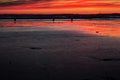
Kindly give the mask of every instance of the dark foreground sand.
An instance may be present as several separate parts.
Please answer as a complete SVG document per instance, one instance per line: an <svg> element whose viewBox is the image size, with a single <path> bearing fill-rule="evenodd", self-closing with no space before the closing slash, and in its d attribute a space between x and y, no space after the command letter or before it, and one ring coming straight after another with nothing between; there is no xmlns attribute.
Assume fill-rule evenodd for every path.
<svg viewBox="0 0 120 80"><path fill-rule="evenodd" d="M101 36L90 35L86 34L69 31L57 31L53 30L55 31L32 31L14 32L16 31L10 32L0 32L0 75L2 79L0 79L1 80L120 80L120 39L116 38Z"/></svg>

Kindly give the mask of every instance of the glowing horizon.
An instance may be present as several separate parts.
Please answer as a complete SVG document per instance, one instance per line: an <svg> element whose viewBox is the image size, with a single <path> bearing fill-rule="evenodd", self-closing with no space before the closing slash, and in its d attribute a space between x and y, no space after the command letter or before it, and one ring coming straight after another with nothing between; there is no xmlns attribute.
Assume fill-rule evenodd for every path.
<svg viewBox="0 0 120 80"><path fill-rule="evenodd" d="M56 0L58 1L54 0L21 0L23 1L17 0L0 0L0 14L81 14L79 13L84 14L89 14L93 13L91 14L102 13L120 13L120 1L118 0L99 0L101 1L95 0Z"/></svg>

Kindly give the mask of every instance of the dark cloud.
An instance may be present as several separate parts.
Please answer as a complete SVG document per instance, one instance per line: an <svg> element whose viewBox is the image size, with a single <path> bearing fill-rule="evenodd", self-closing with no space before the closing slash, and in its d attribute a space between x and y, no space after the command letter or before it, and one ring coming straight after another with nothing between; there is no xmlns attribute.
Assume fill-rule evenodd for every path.
<svg viewBox="0 0 120 80"><path fill-rule="evenodd" d="M52 1L54 0L8 0L10 1L6 0L4 2L0 0L0 6L2 7L3 5L3 7L7 6L11 6L18 5L31 3L42 2L47 2Z"/></svg>

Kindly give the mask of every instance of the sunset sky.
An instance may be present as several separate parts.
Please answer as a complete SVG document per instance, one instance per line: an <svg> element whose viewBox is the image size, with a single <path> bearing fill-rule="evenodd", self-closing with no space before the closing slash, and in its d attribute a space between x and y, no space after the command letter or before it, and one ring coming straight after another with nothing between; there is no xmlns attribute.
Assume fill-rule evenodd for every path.
<svg viewBox="0 0 120 80"><path fill-rule="evenodd" d="M120 13L120 0L0 0L0 14L89 14L93 13L91 14L102 13Z"/></svg>

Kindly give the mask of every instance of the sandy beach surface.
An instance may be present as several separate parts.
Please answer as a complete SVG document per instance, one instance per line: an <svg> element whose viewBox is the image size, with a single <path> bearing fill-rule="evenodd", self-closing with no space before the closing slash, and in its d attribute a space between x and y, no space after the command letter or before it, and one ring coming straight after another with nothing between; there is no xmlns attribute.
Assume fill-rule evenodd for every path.
<svg viewBox="0 0 120 80"><path fill-rule="evenodd" d="M70 23L64 22L59 22L59 21L54 23L50 22L41 22L37 21L37 24L34 22L25 23L24 21L22 22L15 23L7 21L0 21L0 72L1 80L55 80L120 80L120 39L119 35L120 31L120 21L116 20L119 22L110 24L112 22L107 20L103 27L103 24L101 20L101 24L97 24L99 21L98 22L92 21L92 25L98 25L96 26L91 26L91 24L87 24L91 22L86 21L86 24L82 22L82 21ZM117 29L114 29L116 25Z"/></svg>

